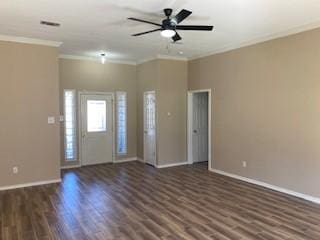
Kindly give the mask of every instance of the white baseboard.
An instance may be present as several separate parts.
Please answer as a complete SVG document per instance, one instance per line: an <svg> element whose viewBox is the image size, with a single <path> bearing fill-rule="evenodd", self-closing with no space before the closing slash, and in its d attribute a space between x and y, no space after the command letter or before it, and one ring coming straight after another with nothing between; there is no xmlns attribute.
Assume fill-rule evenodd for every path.
<svg viewBox="0 0 320 240"><path fill-rule="evenodd" d="M122 163L134 161L137 161L138 159L137 157L133 157L131 158L119 159L114 161L113 163ZM60 167L60 169L68 169L79 168L82 166L79 164L75 165L65 166Z"/></svg>
<svg viewBox="0 0 320 240"><path fill-rule="evenodd" d="M140 163L145 163L144 159L143 159L139 157L137 157L137 161L142 162Z"/></svg>
<svg viewBox="0 0 320 240"><path fill-rule="evenodd" d="M139 159L136 157L131 157L133 158L119 159L114 161L114 163L122 163L134 161L137 161Z"/></svg>
<svg viewBox="0 0 320 240"><path fill-rule="evenodd" d="M55 179L53 180L41 181L29 183L14 185L0 187L0 191L15 189L29 187L34 186L45 185L54 183L58 183L61 182L61 179Z"/></svg>
<svg viewBox="0 0 320 240"><path fill-rule="evenodd" d="M79 164L76 165L64 166L59 167L61 168L59 169L68 169L79 168L82 166Z"/></svg>
<svg viewBox="0 0 320 240"><path fill-rule="evenodd" d="M315 197L301 193L290 190L280 187L272 185L267 183L252 179L244 177L238 175L225 172L220 170L209 168L209 171L222 175L226 176L243 181L257 185L276 191L283 193L300 198L305 200L310 201L314 203L320 204L320 198Z"/></svg>
<svg viewBox="0 0 320 240"><path fill-rule="evenodd" d="M154 167L159 168L166 168L180 166L184 165L188 165L190 163L186 162L182 162L178 163L174 163L161 165L157 165Z"/></svg>

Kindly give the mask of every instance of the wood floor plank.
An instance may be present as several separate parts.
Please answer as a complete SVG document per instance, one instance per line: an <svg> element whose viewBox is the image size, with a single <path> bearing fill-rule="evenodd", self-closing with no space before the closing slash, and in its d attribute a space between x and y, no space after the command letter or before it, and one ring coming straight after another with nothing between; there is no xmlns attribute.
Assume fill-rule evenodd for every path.
<svg viewBox="0 0 320 240"><path fill-rule="evenodd" d="M208 172L205 164L201 164L163 169L156 169L138 162L131 163L98 165L71 170L63 170L62 175L62 183L4 191L0 192L0 240L130 240L157 240L210 240L320 240L320 206L306 201L244 182Z"/></svg>

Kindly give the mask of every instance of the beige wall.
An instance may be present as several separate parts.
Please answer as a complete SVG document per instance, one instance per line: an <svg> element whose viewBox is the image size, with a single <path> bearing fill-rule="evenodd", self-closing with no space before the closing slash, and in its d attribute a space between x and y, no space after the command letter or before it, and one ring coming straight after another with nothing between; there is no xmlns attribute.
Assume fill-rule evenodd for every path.
<svg viewBox="0 0 320 240"><path fill-rule="evenodd" d="M137 66L137 154L140 159L143 159L143 149L144 139L143 130L144 132L143 125L143 96L144 92L149 91L156 91L156 84L158 77L157 59L152 61L146 62Z"/></svg>
<svg viewBox="0 0 320 240"><path fill-rule="evenodd" d="M56 179L60 177L60 157L63 165L69 165L64 161L63 150L63 126L59 127L59 123L47 125L47 117L63 114L63 89L115 92L125 90L128 94L128 155L124 158L139 157L143 158L143 91L155 90L157 97L157 127L158 165L182 162L186 162L186 90L212 88L212 130L213 168L265 182L299 192L320 197L320 192L317 184L320 180L320 124L320 70L319 66L320 58L320 29L287 37L187 62L167 60L155 60L136 66L110 63L105 65L96 62L60 59L58 63L58 52L56 48L16 43L0 42L0 71L2 92L0 96L0 186ZM14 166L19 166L19 172L16 176L11 172ZM242 167L242 161L247 161L247 168ZM59 88L59 65L60 67L60 91ZM59 90L60 92L60 113L59 110Z"/></svg>
<svg viewBox="0 0 320 240"><path fill-rule="evenodd" d="M186 103L187 81L187 62L182 61L164 60L158 59L138 65L137 70L138 100L138 156L143 159L143 93L146 91L156 90L157 124L157 165L162 165L174 163L186 162ZM167 116L169 112L171 116Z"/></svg>
<svg viewBox="0 0 320 240"><path fill-rule="evenodd" d="M311 31L216 55L192 61L189 64L188 79L189 89L205 89L209 88L213 89L212 110L213 168L236 174L314 196L320 197L319 183L320 179L320 67L320 29ZM242 168L242 161L247 161L247 168Z"/></svg>
<svg viewBox="0 0 320 240"><path fill-rule="evenodd" d="M158 164L161 165L185 162L187 161L186 154L186 144L187 140L186 133L187 99L187 62L183 61L165 60L158 60L158 70L157 93L157 156Z"/></svg>
<svg viewBox="0 0 320 240"><path fill-rule="evenodd" d="M0 187L4 186L28 183L40 181L56 180L60 178L59 133L59 123L48 125L48 116L59 117L59 109L58 50L55 48L28 44L10 43L0 41L0 81L1 85L0 104L1 113L0 116ZM18 174L13 174L12 168L16 165L19 169Z"/></svg>
<svg viewBox="0 0 320 240"><path fill-rule="evenodd" d="M137 157L137 148L136 144L137 140L137 102L136 97L137 93L136 74L136 66L132 65L108 63L104 64L104 65L98 62L91 61L64 59L60 59L60 110L63 116L63 89L74 89L78 91L84 90L88 91L105 92L110 92L123 91L127 92L127 108L128 112L127 127L128 133L127 131L128 154L124 156L116 156L116 159L130 158ZM61 124L61 163L63 166L77 164L78 162L65 162L64 151L63 124Z"/></svg>

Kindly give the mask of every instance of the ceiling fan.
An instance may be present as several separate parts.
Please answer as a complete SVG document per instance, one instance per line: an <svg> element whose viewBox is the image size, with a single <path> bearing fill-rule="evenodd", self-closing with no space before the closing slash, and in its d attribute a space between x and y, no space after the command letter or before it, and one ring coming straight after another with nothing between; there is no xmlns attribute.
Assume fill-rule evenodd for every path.
<svg viewBox="0 0 320 240"><path fill-rule="evenodd" d="M171 38L174 42L178 41L182 39L180 35L178 34L177 30L206 31L211 31L213 30L213 26L194 25L179 25L182 21L192 14L192 12L184 9L179 12L176 16L171 18L171 17L173 10L169 8L165 8L164 11L166 17L167 18L162 21L162 24L155 23L150 21L138 19L136 18L127 18L130 20L145 23L154 25L158 27L159 28L152 30L131 35L134 36L139 36L150 33L161 31L161 35L166 38Z"/></svg>

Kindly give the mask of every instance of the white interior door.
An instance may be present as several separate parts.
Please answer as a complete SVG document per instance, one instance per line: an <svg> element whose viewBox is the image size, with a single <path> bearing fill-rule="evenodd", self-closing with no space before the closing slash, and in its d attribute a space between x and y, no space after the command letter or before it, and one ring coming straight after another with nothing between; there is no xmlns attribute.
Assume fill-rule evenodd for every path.
<svg viewBox="0 0 320 240"><path fill-rule="evenodd" d="M89 165L105 163L112 162L113 150L113 96L110 94L98 94L100 95L88 94L81 95L80 103L81 101L81 149L82 165Z"/></svg>
<svg viewBox="0 0 320 240"><path fill-rule="evenodd" d="M155 92L145 92L144 95L144 161L149 164L154 166L156 162L156 103Z"/></svg>
<svg viewBox="0 0 320 240"><path fill-rule="evenodd" d="M193 162L203 162L208 161L208 95L207 91L202 93L194 93L193 98L193 108L192 131L193 158Z"/></svg>

